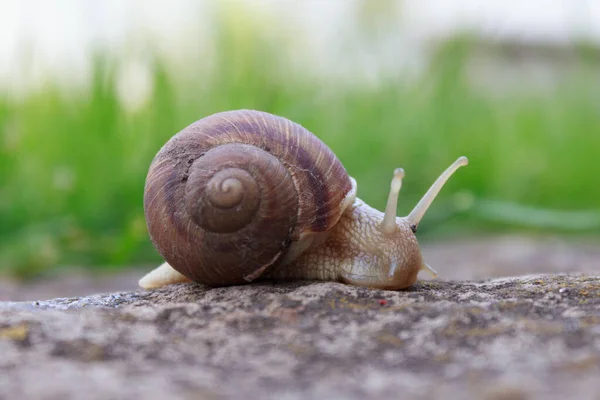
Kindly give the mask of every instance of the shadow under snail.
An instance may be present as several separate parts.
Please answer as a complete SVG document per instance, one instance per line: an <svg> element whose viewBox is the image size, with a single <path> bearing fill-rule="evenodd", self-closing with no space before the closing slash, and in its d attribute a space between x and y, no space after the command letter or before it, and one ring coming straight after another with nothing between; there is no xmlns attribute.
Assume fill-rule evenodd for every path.
<svg viewBox="0 0 600 400"><path fill-rule="evenodd" d="M404 174L402 169L395 169L385 213L374 209L356 197L357 186L335 154L318 138L300 125L285 118L254 110L236 110L214 114L195 122L172 137L160 150L152 162L147 177L144 196L145 217L152 242L166 262L142 278L139 283L142 288L154 288L173 283L194 281L212 286L236 285L261 280L326 280L376 288L401 289L415 284L419 270L427 270L435 276L436 272L423 261L415 233L424 214L447 180L458 168L467 164L467 157L460 157L439 177L407 217L396 217L397 201Z"/></svg>

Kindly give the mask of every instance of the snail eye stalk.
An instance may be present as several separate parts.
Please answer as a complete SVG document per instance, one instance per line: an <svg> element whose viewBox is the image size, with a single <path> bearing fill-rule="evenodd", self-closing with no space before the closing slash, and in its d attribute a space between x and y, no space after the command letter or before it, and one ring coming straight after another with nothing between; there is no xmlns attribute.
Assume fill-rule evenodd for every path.
<svg viewBox="0 0 600 400"><path fill-rule="evenodd" d="M424 215L442 188L451 176L455 173L457 169L468 164L468 158L461 156L441 174L407 217L410 225L414 227L413 231L416 231L421 220Z"/></svg>

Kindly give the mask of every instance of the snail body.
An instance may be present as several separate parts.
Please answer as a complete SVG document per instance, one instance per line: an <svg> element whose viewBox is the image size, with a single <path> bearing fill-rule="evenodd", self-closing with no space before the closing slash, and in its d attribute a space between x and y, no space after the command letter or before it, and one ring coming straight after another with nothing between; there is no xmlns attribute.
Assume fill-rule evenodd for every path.
<svg viewBox="0 0 600 400"><path fill-rule="evenodd" d="M147 176L144 197L144 208L150 239L166 262L140 280L140 287L152 288L178 282L194 281L212 286L236 285L264 279L281 280L309 279L339 281L357 285L398 290L413 285L421 269L433 271L422 259L415 233L421 218L445 182L457 168L468 163L465 157L460 158L442 174L408 217L396 217L397 199L404 173L402 169L395 170L385 214L356 199L357 186L333 152L318 138L297 123L268 113L250 110L236 110L214 114L195 122L171 138L160 150L152 162Z"/></svg>

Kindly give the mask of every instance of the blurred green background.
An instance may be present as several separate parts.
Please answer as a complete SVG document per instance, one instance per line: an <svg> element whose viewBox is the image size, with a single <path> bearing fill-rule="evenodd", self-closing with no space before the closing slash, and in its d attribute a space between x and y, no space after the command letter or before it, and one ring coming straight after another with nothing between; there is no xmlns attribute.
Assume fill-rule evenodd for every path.
<svg viewBox="0 0 600 400"><path fill-rule="evenodd" d="M221 2L202 18L210 25L204 36L190 28L176 63L154 46L151 35L128 38L125 50L94 49L88 80L82 86L51 79L24 94L6 89L0 90L0 272L23 278L35 277L63 266L83 266L105 270L160 262L147 234L141 201L146 172L155 153L174 134L202 116L229 109L252 108L282 115L305 126L327 143L357 180L360 198L383 210L393 169L400 166L407 170L398 211L405 215L439 174L460 155L467 155L471 163L452 178L424 220L419 238L424 241L459 235L470 236L497 231L597 235L600 231L600 52L597 46L582 39L563 47L500 44L460 32L430 45L430 57L415 75L393 66L375 75L351 65L353 57L338 57L367 49L384 38L393 41L400 1L357 1L347 39L343 34L325 74L306 67L319 62L298 31L283 29L287 21L253 9L252 2ZM476 84L482 57L503 66L518 62L522 54L542 54L543 62L565 66L542 87L525 82L517 67L511 89L491 68L491 85ZM18 65L33 66L36 62L25 42ZM20 76L28 77L27 67Z"/></svg>

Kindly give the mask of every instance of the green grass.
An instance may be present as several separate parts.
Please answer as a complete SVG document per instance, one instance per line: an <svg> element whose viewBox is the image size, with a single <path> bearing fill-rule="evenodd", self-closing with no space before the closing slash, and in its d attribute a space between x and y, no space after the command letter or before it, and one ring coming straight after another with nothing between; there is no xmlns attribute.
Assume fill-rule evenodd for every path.
<svg viewBox="0 0 600 400"><path fill-rule="evenodd" d="M153 94L148 102L134 113L124 110L115 87L119 62L106 53L96 58L89 90L77 92L52 84L20 101L0 92L0 270L22 277L32 277L57 266L82 265L105 269L160 261L148 238L142 208L142 195L146 171L155 153L174 133L203 116L226 109L255 108L284 116L300 123L323 139L337 154L359 185L359 197L382 210L393 169L402 165L407 173L401 196L400 213L408 212L441 171L459 155L468 155L471 164L453 177L424 221L422 235L438 232L463 232L499 229L530 229L548 231L547 227L526 226L510 221L503 225L501 213L490 219L477 210L478 200L489 199L533 207L561 210L598 210L600 195L600 97L584 73L598 66L582 63L582 71L550 95L526 92L504 99L478 93L466 84L464 62L469 46L462 41L450 42L440 53L433 66L421 79L390 78L378 85L346 85L324 82L292 71L276 57L284 44L273 42L257 33L249 38L225 25L215 34L218 50L211 62L219 68L190 68L176 75L169 72L168 63L156 56L152 65ZM458 213L454 200L467 197L475 201L473 207ZM596 234L600 228L594 225L586 230ZM495 213L493 206L485 212Z"/></svg>

